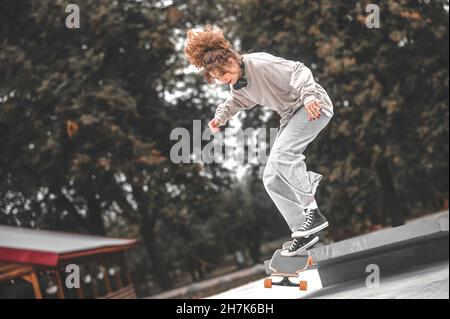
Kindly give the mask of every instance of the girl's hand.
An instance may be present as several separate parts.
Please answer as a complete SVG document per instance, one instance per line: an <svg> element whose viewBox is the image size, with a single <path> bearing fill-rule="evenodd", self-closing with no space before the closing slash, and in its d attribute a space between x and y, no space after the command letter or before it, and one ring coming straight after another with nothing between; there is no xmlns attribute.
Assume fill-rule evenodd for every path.
<svg viewBox="0 0 450 319"><path fill-rule="evenodd" d="M322 107L320 105L318 100L316 100L309 103L305 106L305 108L308 114L308 118L310 121L313 120L320 118L321 114L320 112L322 109Z"/></svg>
<svg viewBox="0 0 450 319"><path fill-rule="evenodd" d="M216 118L215 118L211 120L208 124L209 127L213 133L216 133L220 131L219 124L220 124L220 120Z"/></svg>

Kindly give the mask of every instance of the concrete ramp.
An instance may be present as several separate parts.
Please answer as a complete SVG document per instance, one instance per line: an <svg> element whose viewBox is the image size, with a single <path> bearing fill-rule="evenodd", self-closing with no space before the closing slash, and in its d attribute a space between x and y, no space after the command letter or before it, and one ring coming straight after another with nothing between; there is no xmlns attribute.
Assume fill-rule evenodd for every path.
<svg viewBox="0 0 450 319"><path fill-rule="evenodd" d="M303 271L299 278L290 278L291 281L295 283L299 283L300 279L308 281L308 292L302 291L297 287L287 287L273 286L269 289L264 287L264 279L259 280L227 291L210 297L208 299L296 299L304 297L311 293L322 290L322 286L319 274L317 269ZM283 279L281 278L274 277L274 282Z"/></svg>
<svg viewBox="0 0 450 319"><path fill-rule="evenodd" d="M304 296L306 298L333 299L432 299L449 299L449 262L447 260L412 268L402 272L381 276L379 286L370 288L367 287L364 280L356 280L335 285L321 289Z"/></svg>
<svg viewBox="0 0 450 319"><path fill-rule="evenodd" d="M301 280L308 280L309 289L304 293L295 287L279 287L275 286L270 289L264 288L263 279L210 297L211 298L235 299L258 298L264 299L315 298L449 298L449 212L446 211L419 219L399 227L386 229L317 248L310 250L314 260L318 262L318 269L308 270L302 273ZM366 280L374 266L379 272L379 287L366 286Z"/></svg>
<svg viewBox="0 0 450 319"><path fill-rule="evenodd" d="M356 237L329 245L313 249L311 252L314 258L319 264L319 271L322 283L324 287L344 282L367 277L367 265L376 265L379 269L381 274L391 273L441 260L448 260L449 254L449 212L447 211L425 217L402 226L382 230L361 236Z"/></svg>

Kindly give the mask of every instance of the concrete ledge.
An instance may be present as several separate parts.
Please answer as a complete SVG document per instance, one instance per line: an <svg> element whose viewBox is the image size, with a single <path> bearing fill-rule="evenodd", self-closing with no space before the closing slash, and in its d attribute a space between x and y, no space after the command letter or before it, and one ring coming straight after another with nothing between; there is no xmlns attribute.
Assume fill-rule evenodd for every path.
<svg viewBox="0 0 450 319"><path fill-rule="evenodd" d="M381 274L393 273L417 266L449 258L449 212L447 211L419 219L399 227L382 230L328 245L312 249L311 253L314 259L318 264L318 271L324 288L343 282L367 278L366 267L370 264L375 264L379 267ZM221 292L263 277L265 273L265 268L263 264L259 264L253 267L215 278L148 297L149 298L200 298Z"/></svg>
<svg viewBox="0 0 450 319"><path fill-rule="evenodd" d="M367 277L366 268L368 264L377 264L381 273L387 273L444 259L448 259L449 253L449 212L445 211L395 228L387 229L324 246L311 250L312 256L318 263L319 273L324 287L346 281Z"/></svg>

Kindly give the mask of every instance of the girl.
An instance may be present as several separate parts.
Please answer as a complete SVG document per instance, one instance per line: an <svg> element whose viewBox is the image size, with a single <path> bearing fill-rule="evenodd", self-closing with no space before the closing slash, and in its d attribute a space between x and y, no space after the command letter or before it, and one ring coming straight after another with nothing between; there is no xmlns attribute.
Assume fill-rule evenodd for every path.
<svg viewBox="0 0 450 319"><path fill-rule="evenodd" d="M310 69L300 62L292 61L263 52L240 54L232 48L230 42L225 39L221 30L215 26L207 25L200 31L188 30L184 52L190 63L199 68L204 68L204 74L208 83L212 84L214 79L229 85L231 97L217 107L214 118L208 124L210 129L215 132L240 110L247 110L257 105L267 106L281 115L280 128L271 149L263 174L263 182L266 190L292 231L292 245L282 251L282 256L293 256L300 253L318 241L317 233L328 226L328 222L321 213L314 198L315 193L322 175L306 169L304 152L309 143L324 129L334 114L332 102L323 88L315 81Z"/></svg>

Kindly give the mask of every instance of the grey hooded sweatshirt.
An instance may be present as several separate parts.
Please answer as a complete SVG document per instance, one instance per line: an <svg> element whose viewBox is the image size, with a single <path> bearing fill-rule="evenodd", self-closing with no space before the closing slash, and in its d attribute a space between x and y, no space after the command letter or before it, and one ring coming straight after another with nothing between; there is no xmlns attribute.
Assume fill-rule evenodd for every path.
<svg viewBox="0 0 450 319"><path fill-rule="evenodd" d="M245 76L248 85L236 91L231 84L230 89L231 97L217 107L214 117L220 120L219 126L225 125L229 119L241 110L247 110L252 108L257 105L265 106L275 111L281 116L280 123L281 127L285 126L289 121L297 109L305 105L314 100L318 100L322 107L323 112L329 117L333 116L333 105L328 95L321 85L315 82L314 78L309 68L302 63L297 61L292 61L263 52L257 52L242 55L245 68Z"/></svg>

